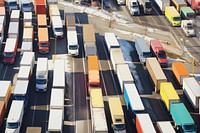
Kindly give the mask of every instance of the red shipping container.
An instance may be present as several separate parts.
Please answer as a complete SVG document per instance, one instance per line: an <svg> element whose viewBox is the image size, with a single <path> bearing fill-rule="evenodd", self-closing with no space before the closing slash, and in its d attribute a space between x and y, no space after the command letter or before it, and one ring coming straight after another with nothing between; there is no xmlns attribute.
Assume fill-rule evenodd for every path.
<svg viewBox="0 0 200 133"><path fill-rule="evenodd" d="M36 15L37 14L46 14L46 2L43 0L35 0L34 3L34 7Z"/></svg>

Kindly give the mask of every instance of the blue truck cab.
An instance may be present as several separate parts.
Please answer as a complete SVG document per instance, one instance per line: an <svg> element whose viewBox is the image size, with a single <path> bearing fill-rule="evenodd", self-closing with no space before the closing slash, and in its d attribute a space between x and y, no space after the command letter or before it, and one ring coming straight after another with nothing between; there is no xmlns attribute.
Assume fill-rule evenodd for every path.
<svg viewBox="0 0 200 133"><path fill-rule="evenodd" d="M177 130L178 130L183 133L196 133L196 126L193 119L192 118L188 111L183 103L172 103L170 107L170 113L176 125Z"/></svg>

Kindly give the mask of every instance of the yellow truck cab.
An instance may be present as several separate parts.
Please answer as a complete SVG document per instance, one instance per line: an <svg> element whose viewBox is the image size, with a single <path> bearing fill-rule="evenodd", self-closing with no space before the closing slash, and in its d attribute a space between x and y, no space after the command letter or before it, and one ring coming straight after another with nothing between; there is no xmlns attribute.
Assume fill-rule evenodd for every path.
<svg viewBox="0 0 200 133"><path fill-rule="evenodd" d="M170 22L170 25L175 26L180 26L181 24L181 19L180 15L177 10L176 10L174 6L169 6L165 8L165 15L166 19Z"/></svg>

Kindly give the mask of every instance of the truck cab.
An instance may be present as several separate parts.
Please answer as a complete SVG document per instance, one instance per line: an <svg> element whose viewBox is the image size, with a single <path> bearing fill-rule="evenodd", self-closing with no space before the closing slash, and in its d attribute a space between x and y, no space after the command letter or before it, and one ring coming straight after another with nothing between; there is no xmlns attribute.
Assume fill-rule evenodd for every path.
<svg viewBox="0 0 200 133"><path fill-rule="evenodd" d="M182 20L181 25L181 27L186 36L195 36L195 32L193 27L193 23L191 21L187 20Z"/></svg>
<svg viewBox="0 0 200 133"><path fill-rule="evenodd" d="M7 64L13 64L14 63L17 50L17 40L14 38L9 38L6 40L6 43L3 54L4 59L3 57L3 61L5 64L9 63Z"/></svg>
<svg viewBox="0 0 200 133"><path fill-rule="evenodd" d="M151 40L150 43L150 50L153 55L156 56L157 59L160 64L160 65L164 67L165 66L167 66L167 56L162 45L161 44L159 40Z"/></svg>
<svg viewBox="0 0 200 133"><path fill-rule="evenodd" d="M32 3L28 0L20 0L20 7L23 13L24 12L31 12L32 10Z"/></svg>
<svg viewBox="0 0 200 133"><path fill-rule="evenodd" d="M130 12L131 15L140 15L139 5L137 1L138 0L130 0L128 4L128 8Z"/></svg>
<svg viewBox="0 0 200 133"><path fill-rule="evenodd" d="M77 32L75 31L67 31L67 35L68 45L68 54L73 56L77 56L79 53L79 47L77 37Z"/></svg>
<svg viewBox="0 0 200 133"><path fill-rule="evenodd" d="M39 53L44 54L49 53L49 45L50 45L49 41L48 28L38 28L38 45Z"/></svg>
<svg viewBox="0 0 200 133"><path fill-rule="evenodd" d="M8 0L7 5L8 3L8 9L10 13L12 10L17 10L18 9L18 5L17 0Z"/></svg>

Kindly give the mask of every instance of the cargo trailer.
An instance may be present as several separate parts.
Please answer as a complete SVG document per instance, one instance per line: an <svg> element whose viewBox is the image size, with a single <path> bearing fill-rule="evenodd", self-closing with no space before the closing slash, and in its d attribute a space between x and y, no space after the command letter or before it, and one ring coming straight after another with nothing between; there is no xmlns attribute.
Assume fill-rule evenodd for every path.
<svg viewBox="0 0 200 133"><path fill-rule="evenodd" d="M3 101L5 103L5 107L6 109L10 98L10 97L12 89L11 81L2 81L1 79L0 84L0 93L1 91L0 96L0 101Z"/></svg>
<svg viewBox="0 0 200 133"><path fill-rule="evenodd" d="M165 7L170 6L170 0L155 0L155 2L158 6L163 14L164 14L165 10Z"/></svg>
<svg viewBox="0 0 200 133"><path fill-rule="evenodd" d="M113 48L120 48L120 45L114 33L105 33L105 40L107 47L107 48L110 53L110 49Z"/></svg>
<svg viewBox="0 0 200 133"><path fill-rule="evenodd" d="M176 133L170 121L158 121L157 124L158 129L160 133Z"/></svg>
<svg viewBox="0 0 200 133"><path fill-rule="evenodd" d="M10 22L8 32L8 38L16 38L18 42L19 28L19 22Z"/></svg>
<svg viewBox="0 0 200 133"><path fill-rule="evenodd" d="M33 52L33 43L31 42L22 42L21 51L20 55L22 56L24 52Z"/></svg>
<svg viewBox="0 0 200 133"><path fill-rule="evenodd" d="M53 76L53 83L52 87L55 88L65 89L65 61L61 59L57 59L55 60L54 61Z"/></svg>
<svg viewBox="0 0 200 133"><path fill-rule="evenodd" d="M34 68L35 62L35 53L33 52L24 52L24 53L20 62L20 66L30 66L31 70L31 75L32 73Z"/></svg>
<svg viewBox="0 0 200 133"><path fill-rule="evenodd" d="M29 66L20 66L19 71L17 76L17 80L29 80L31 76L31 67Z"/></svg>
<svg viewBox="0 0 200 133"><path fill-rule="evenodd" d="M63 112L64 114L63 110L54 109L50 109L49 117L48 122L48 127L47 132L50 133L54 132L58 132L62 133L63 123Z"/></svg>
<svg viewBox="0 0 200 133"><path fill-rule="evenodd" d="M62 89L52 88L51 92L50 105L50 111L52 109L63 110L64 112L64 89Z"/></svg>
<svg viewBox="0 0 200 133"><path fill-rule="evenodd" d="M28 28L27 26L25 29L24 27L23 34L23 40L21 41L28 42L33 42L34 37L32 36L34 36L33 29L34 28L30 27Z"/></svg>

